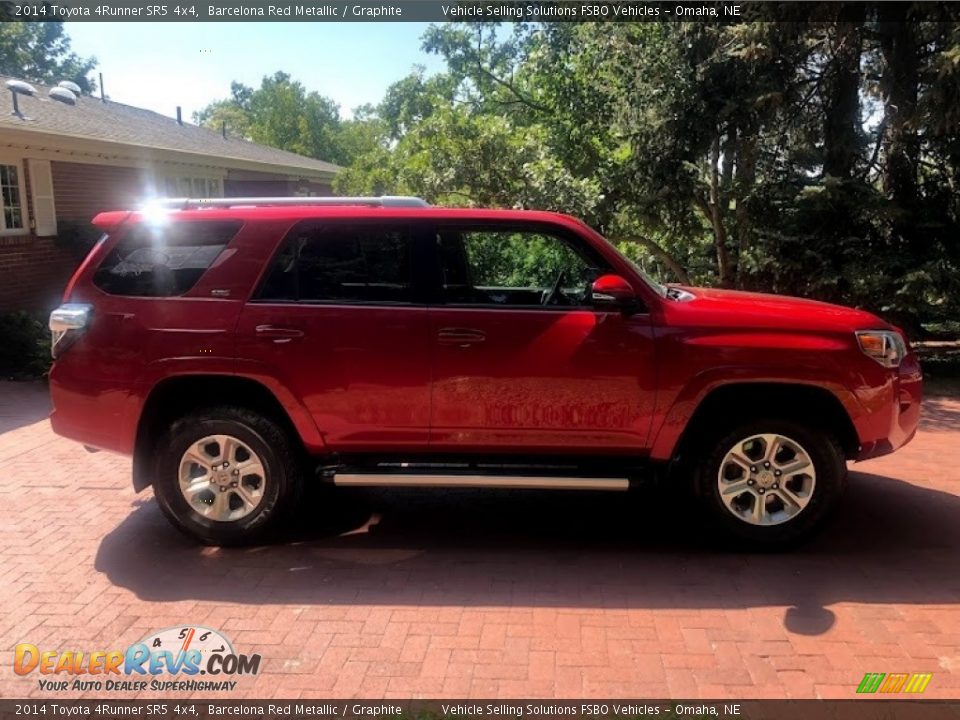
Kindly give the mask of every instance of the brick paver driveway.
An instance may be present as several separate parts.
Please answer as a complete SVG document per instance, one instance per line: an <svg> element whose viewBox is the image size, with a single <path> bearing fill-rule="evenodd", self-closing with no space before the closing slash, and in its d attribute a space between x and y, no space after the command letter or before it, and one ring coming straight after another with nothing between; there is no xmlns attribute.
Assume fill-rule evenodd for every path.
<svg viewBox="0 0 960 720"><path fill-rule="evenodd" d="M690 512L678 501L645 496L521 493L365 493L343 502L335 526L306 518L285 543L263 548L229 551L195 547L166 525L149 492L133 495L127 459L92 453L53 435L46 420L46 390L41 384L0 384L0 697L39 695L36 674L24 679L12 674L13 645L23 641L58 650L120 649L160 628L190 622L224 630L240 652L263 654L262 674L239 681L238 692L249 697L685 697L851 697L864 672L933 672L926 696L957 697L960 685L960 402L929 399L922 432L904 452L857 466L841 514L813 545L790 555L736 554L719 549L700 533Z"/></svg>

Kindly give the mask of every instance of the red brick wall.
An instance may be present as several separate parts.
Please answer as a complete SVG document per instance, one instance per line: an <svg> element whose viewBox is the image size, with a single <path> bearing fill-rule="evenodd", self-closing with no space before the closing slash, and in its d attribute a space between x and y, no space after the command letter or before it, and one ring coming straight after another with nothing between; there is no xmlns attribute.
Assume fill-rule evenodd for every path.
<svg viewBox="0 0 960 720"><path fill-rule="evenodd" d="M60 301L64 287L77 263L73 254L57 246L55 238L39 238L29 235L24 236L0 237L0 312L19 310L45 310L56 306Z"/></svg>

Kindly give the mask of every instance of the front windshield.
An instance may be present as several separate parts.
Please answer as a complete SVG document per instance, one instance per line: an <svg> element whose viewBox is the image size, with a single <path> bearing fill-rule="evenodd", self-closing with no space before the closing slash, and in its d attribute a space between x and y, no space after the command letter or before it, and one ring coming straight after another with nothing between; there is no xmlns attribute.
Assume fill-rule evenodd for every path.
<svg viewBox="0 0 960 720"><path fill-rule="evenodd" d="M661 297L668 297L668 288L651 277L635 262L623 253L613 242L608 239L600 232L581 220L576 220L580 226L593 235L602 240L613 249L616 254L633 268L643 281Z"/></svg>
<svg viewBox="0 0 960 720"><path fill-rule="evenodd" d="M651 286L657 294L663 297L667 297L668 288L664 285L658 282L651 277L635 262L629 258L625 258L647 284Z"/></svg>
<svg viewBox="0 0 960 720"><path fill-rule="evenodd" d="M660 297L667 297L668 288L651 277L634 261L628 257L618 248L610 240L606 241L612 246L619 256L632 266L637 273Z"/></svg>

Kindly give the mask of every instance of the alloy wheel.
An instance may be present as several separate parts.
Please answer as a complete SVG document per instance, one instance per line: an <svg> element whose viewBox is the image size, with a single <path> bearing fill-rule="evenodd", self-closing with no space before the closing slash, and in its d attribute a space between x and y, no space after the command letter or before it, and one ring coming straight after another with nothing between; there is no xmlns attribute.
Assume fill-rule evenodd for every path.
<svg viewBox="0 0 960 720"><path fill-rule="evenodd" d="M745 523L763 526L777 525L789 521L805 509L813 496L816 485L816 471L809 453L795 440L779 434L757 434L740 440L726 453L720 465L717 481L720 498L728 511Z"/></svg>
<svg viewBox="0 0 960 720"><path fill-rule="evenodd" d="M248 516L258 508L263 499L267 478L263 463L259 457L246 443L231 435L218 434L204 437L195 442L184 452L179 465L179 489L190 507L204 517L219 522L232 522Z"/></svg>

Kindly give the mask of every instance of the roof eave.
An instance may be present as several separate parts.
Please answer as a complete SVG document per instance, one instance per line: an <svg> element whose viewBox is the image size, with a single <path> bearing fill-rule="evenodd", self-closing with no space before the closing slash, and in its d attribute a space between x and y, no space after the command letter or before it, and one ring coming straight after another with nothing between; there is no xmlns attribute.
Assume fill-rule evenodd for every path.
<svg viewBox="0 0 960 720"><path fill-rule="evenodd" d="M158 161L180 164L282 174L327 181L331 181L341 168L337 166L330 170L303 167L295 165L280 164L160 147L137 145L64 133L57 133L5 125L0 125L3 137L0 146L18 146L87 156L87 162L96 162L96 156L108 156L118 159L127 158L145 166Z"/></svg>

